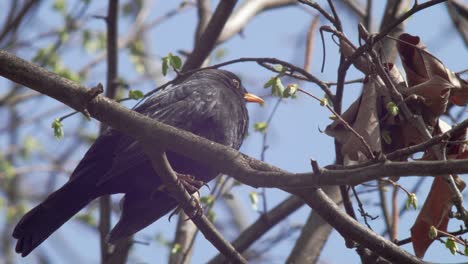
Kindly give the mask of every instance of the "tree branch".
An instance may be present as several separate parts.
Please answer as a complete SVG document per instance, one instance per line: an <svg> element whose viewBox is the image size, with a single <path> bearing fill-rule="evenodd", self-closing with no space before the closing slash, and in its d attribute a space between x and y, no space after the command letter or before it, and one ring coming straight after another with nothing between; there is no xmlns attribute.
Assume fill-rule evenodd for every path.
<svg viewBox="0 0 468 264"><path fill-rule="evenodd" d="M150 158L154 169L159 177L161 178L170 194L177 200L188 216L190 214L198 209L196 202L179 181L168 160L165 152L161 152L161 150L154 147L153 141L147 141L146 144L142 144ZM228 241L227 242L203 213L199 216L196 216L191 219L203 234L207 240L208 240L223 254L232 261L236 263L247 263L247 262Z"/></svg>
<svg viewBox="0 0 468 264"><path fill-rule="evenodd" d="M303 199L337 230L344 235L390 260L404 260L414 262L419 261L388 241L369 231L347 216L342 214L339 209L321 190L312 188L306 186L346 184L352 185L386 176L437 175L468 172L468 162L464 160L403 162L382 162L370 165L364 168L335 170L322 169L319 173L311 173L293 174L282 170L244 155L233 149L210 141L206 139L156 121L128 109L111 100L99 95L90 100L90 94L86 88L39 67L25 61L4 51L0 51L0 75L54 98L78 110L87 109L91 116L139 140L147 142L189 157L196 161L232 176L243 183L253 186L276 187L282 187L287 191L298 195Z"/></svg>
<svg viewBox="0 0 468 264"><path fill-rule="evenodd" d="M202 65L203 61L207 58L215 46L217 40L222 30L234 7L238 0L224 0L219 3L209 23L200 38L191 54L183 66L182 72L198 68Z"/></svg>

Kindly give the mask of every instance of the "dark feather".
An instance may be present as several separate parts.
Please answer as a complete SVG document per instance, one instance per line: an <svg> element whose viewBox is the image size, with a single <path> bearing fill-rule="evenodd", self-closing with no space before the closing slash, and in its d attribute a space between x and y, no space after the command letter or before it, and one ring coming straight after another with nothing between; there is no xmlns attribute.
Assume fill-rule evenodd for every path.
<svg viewBox="0 0 468 264"><path fill-rule="evenodd" d="M51 234L91 201L96 198L106 194L125 193L121 219L110 234L109 241L113 242L133 234L160 218L176 206L176 201L163 192L157 191L161 184L161 180L153 170L149 160L138 142L114 129L109 129L98 138L85 155L72 174L68 183L48 197L45 201L29 212L20 220L12 235L18 239L16 251L25 257ZM181 82L149 98L140 106L134 110L138 112L165 123L191 132L222 144L239 149L247 129L248 115L243 96L247 91L240 85L240 80L232 73L220 70L204 70L193 74ZM175 171L179 173L192 175L198 179L207 182L213 179L218 173L183 156L173 153L168 153L168 157Z"/></svg>

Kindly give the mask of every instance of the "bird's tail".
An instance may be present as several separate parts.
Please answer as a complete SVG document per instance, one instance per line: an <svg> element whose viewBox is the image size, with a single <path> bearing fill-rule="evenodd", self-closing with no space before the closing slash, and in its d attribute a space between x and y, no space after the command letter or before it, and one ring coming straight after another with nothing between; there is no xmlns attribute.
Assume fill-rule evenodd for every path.
<svg viewBox="0 0 468 264"><path fill-rule="evenodd" d="M43 202L24 215L15 228L13 232L13 237L18 239L16 246L16 252L21 254L23 257L28 255L34 249L92 200L92 197L86 194L86 189L76 186L76 182L70 181L61 188L52 194Z"/></svg>

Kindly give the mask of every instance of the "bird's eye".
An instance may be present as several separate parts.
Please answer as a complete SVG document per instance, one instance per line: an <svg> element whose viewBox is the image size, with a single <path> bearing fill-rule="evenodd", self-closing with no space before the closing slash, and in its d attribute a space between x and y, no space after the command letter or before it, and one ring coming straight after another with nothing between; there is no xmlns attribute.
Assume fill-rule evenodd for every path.
<svg viewBox="0 0 468 264"><path fill-rule="evenodd" d="M240 87L240 82L236 79L232 79L232 81L236 89L239 89Z"/></svg>

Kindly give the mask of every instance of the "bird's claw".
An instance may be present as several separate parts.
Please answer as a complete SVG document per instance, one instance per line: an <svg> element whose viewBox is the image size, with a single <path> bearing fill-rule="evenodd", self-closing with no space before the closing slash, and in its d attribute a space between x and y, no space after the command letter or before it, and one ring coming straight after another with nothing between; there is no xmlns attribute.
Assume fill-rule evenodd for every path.
<svg viewBox="0 0 468 264"><path fill-rule="evenodd" d="M198 188L199 189L203 186L207 186L207 184L205 182L195 179L195 177L191 175L187 174L181 174L179 173L177 174L178 178L178 182L182 184L187 190L190 193L198 192Z"/></svg>

